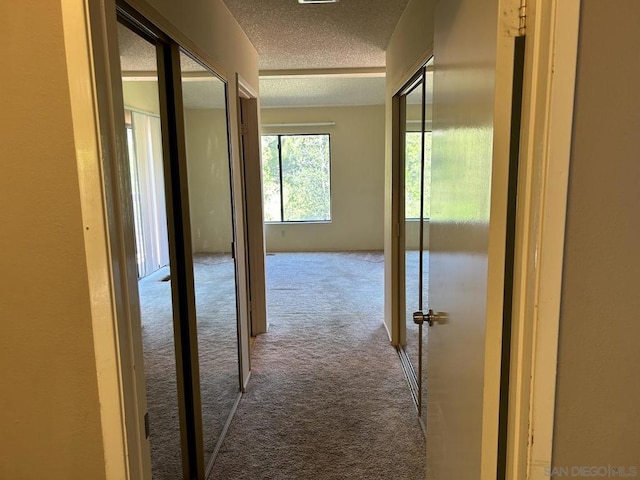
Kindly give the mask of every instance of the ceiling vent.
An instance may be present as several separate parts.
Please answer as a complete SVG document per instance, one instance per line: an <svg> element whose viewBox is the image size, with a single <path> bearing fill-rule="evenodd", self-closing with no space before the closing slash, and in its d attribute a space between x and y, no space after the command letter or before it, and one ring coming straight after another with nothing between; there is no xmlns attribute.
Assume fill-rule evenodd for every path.
<svg viewBox="0 0 640 480"><path fill-rule="evenodd" d="M303 4L310 4L329 3L335 3L339 1L340 0L298 0L298 3Z"/></svg>

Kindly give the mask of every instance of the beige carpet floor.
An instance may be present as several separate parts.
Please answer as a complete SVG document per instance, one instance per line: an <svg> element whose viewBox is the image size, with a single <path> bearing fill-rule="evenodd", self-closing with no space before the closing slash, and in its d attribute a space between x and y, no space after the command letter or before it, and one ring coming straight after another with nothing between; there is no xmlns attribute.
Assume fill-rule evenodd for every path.
<svg viewBox="0 0 640 480"><path fill-rule="evenodd" d="M252 376L217 458L210 479L230 480L357 479L378 480L397 479L416 480L424 478L425 445L423 436L396 351L390 345L383 323L383 260L381 252L368 253L330 253L278 254L267 257L269 332L256 338L252 354Z"/></svg>

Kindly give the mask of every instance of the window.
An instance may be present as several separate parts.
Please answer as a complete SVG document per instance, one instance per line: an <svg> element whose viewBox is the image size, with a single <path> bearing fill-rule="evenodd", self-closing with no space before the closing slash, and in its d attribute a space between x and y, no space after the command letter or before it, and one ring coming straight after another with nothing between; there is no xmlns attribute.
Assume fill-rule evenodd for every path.
<svg viewBox="0 0 640 480"><path fill-rule="evenodd" d="M161 122L160 117L152 113L125 109L125 117L132 197L136 243L136 253L139 278L143 277L152 273L169 264L169 252L164 188Z"/></svg>
<svg viewBox="0 0 640 480"><path fill-rule="evenodd" d="M262 135L263 198L265 222L298 222L331 221L330 169L330 136L326 134L316 134L312 135Z"/></svg>

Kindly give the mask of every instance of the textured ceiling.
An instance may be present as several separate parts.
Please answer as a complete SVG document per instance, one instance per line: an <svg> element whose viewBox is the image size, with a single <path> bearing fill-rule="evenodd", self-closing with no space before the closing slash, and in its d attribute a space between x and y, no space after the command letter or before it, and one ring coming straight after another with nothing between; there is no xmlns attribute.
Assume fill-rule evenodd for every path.
<svg viewBox="0 0 640 480"><path fill-rule="evenodd" d="M397 23L409 0L341 0L337 3L300 5L296 0L223 0L258 51L259 67L262 72L296 70L372 68L385 67L385 50ZM384 77L376 76L367 77L313 76L304 75L288 77L260 77L261 106L266 107L293 107L339 105L363 105L384 104L385 92Z"/></svg>
<svg viewBox="0 0 640 480"><path fill-rule="evenodd" d="M337 3L319 4L300 4L295 0L223 0L258 51L260 70L320 69L329 68L380 67L385 65L385 49L408 0L341 0Z"/></svg>
<svg viewBox="0 0 640 480"><path fill-rule="evenodd" d="M122 24L117 24L119 50L121 66L122 72L157 72L157 63L155 46ZM184 72L201 72L206 71L206 68L183 53L181 55L181 70Z"/></svg>
<svg viewBox="0 0 640 480"><path fill-rule="evenodd" d="M379 69L385 65L385 47L409 0L341 0L337 3L300 5L296 0L223 0L259 52L259 67L265 73L270 70L285 71L325 70L338 69ZM385 90L384 77L379 74L368 75L326 75L260 76L261 106L266 107L298 107L344 105L365 105L384 104ZM119 25L118 31L122 72L135 77L139 72L149 74L156 71L155 47L124 26ZM213 94L203 95L202 90L213 85L185 85L185 101L189 108L204 108L212 106ZM183 72L202 72L207 70L184 54L181 64Z"/></svg>

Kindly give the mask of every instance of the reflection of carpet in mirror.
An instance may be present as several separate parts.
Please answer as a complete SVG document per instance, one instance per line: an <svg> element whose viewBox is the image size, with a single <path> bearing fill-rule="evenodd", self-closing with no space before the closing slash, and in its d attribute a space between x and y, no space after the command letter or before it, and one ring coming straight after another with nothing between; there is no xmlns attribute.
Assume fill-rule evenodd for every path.
<svg viewBox="0 0 640 480"><path fill-rule="evenodd" d="M418 250L405 250L405 263L406 315L407 341L404 348L412 364L417 375L418 370L419 334L419 327L413 320L413 312L418 311L419 279L419 259L420 255ZM428 282L429 260L429 250L423 252L423 312L428 311ZM429 328L425 323L423 329L423 372L426 367L426 351ZM426 408L426 388L423 389L422 402L424 408ZM427 381L423 377L423 382Z"/></svg>
<svg viewBox="0 0 640 480"><path fill-rule="evenodd" d="M194 260L196 299L204 440L204 447L207 458L212 452L239 392L234 261L228 254L195 254ZM175 373L175 353L173 345L173 328L171 296L171 282L162 281L169 273L168 266L139 281L147 404L149 413L153 479L158 480L171 480L182 478L181 467L180 438Z"/></svg>
<svg viewBox="0 0 640 480"><path fill-rule="evenodd" d="M257 338L252 351L252 376L214 465L211 479L239 480L244 479L304 480L359 479L375 480L424 478L424 439L396 351L390 344L383 322L384 300L384 265L382 252L343 253L279 253L267 257L267 305L270 327L268 333Z"/></svg>

